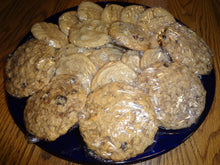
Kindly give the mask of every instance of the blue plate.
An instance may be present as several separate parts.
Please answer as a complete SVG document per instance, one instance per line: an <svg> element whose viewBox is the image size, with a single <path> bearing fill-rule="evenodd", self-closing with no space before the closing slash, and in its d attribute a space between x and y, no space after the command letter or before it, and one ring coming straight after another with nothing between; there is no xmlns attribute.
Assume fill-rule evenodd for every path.
<svg viewBox="0 0 220 165"><path fill-rule="evenodd" d="M55 141L52 142L40 141L36 143L39 147L53 155L57 156L64 159L78 163L99 164L119 164L134 163L145 160L153 158L169 151L179 145L192 135L199 127L206 117L211 107L214 98L215 90L215 73L213 69L212 72L208 75L201 77L201 80L207 92L205 109L199 118L198 121L188 128L176 130L166 130L160 127L155 137L155 142L145 150L145 152L133 158L123 161L119 162L115 162L108 160L103 160L91 155L91 151L88 150L80 134L78 127L76 127L70 130L64 135L60 137ZM28 135L25 126L23 117L23 113L26 103L27 98L21 98L21 99L13 97L8 94L6 94L9 109L14 120L24 134ZM67 11L76 10L78 7L73 7L52 16L44 21L51 22L57 24L60 15ZM28 40L33 37L31 33L28 33L19 44L20 45ZM132 5L131 3L117 2L110 2L124 6ZM103 2L97 3L103 7L109 2L103 1Z"/></svg>

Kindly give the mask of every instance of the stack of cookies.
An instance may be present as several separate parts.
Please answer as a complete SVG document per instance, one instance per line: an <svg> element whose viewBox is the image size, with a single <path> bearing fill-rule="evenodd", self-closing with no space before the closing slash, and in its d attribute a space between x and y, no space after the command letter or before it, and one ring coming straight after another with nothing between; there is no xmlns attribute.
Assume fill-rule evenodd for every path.
<svg viewBox="0 0 220 165"><path fill-rule="evenodd" d="M76 11L68 11L59 16L58 25L46 22L39 22L33 25L31 29L33 37L18 48L9 58L6 65L6 91L15 98L28 97L24 113L25 124L28 132L39 139L53 141L65 134L71 127L78 126L81 134L88 148L102 158L117 161L128 159L144 152L146 148L154 142L155 135L159 127L166 129L180 129L189 127L196 122L204 109L205 105L206 92L198 76L209 74L213 66L211 50L200 36L185 26L177 22L169 12L160 7L148 8L139 5L121 6L117 4L107 4L104 8L92 2L84 1L78 7Z"/></svg>

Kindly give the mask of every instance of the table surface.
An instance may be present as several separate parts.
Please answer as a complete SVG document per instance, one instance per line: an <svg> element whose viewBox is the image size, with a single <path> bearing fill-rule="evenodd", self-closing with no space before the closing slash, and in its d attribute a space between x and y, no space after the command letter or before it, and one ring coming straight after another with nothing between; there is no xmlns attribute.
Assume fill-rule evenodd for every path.
<svg viewBox="0 0 220 165"><path fill-rule="evenodd" d="M213 164L220 164L220 81L219 77L220 69L220 1L218 0L135 0L120 0L127 2L132 2L146 5L151 7L158 6L164 7L171 12L174 16L193 30L205 40L212 50L214 54L214 65L216 77L216 86L215 97L210 111L206 119L196 132L186 141L174 149L167 153L155 158L138 164L144 165L160 164L158 165L179 164ZM14 122L9 112L6 100L4 86L4 68L7 55L13 52L20 41L30 30L31 26L36 22L41 21L54 14L65 9L78 5L82 0L31 0L6 0L8 1L0 0L0 84L0 160L0 164L58 164L60 165L75 164L54 156L44 151L34 144L30 144Z"/></svg>

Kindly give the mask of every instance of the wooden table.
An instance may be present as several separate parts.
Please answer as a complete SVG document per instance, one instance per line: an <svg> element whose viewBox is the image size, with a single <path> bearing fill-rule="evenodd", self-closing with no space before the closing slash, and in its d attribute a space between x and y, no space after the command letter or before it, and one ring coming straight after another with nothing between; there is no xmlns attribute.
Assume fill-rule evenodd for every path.
<svg viewBox="0 0 220 165"><path fill-rule="evenodd" d="M204 39L211 48L214 54L214 64L216 76L216 88L214 101L207 117L200 127L189 139L179 146L167 153L163 155L139 164L144 164L148 165L155 164L165 165L171 164L175 165L184 164L186 165L191 164L210 164L215 165L220 164L220 78L219 80L220 67L220 4L219 0L139 0L128 0L128 2L133 2L143 4L151 7L156 6L161 6L167 9L178 19L188 26ZM22 133L14 122L9 112L6 101L4 87L4 68L7 55L12 52L23 37L30 29L33 23L44 20L46 18L58 12L79 4L81 0L59 0L8 0L7 1L1 0L0 3L0 82L0 104L1 108L0 113L0 164L35 164L41 165L42 164L57 164L61 165L68 164L75 164L56 157L44 151L35 145L33 144L29 144L23 133Z"/></svg>

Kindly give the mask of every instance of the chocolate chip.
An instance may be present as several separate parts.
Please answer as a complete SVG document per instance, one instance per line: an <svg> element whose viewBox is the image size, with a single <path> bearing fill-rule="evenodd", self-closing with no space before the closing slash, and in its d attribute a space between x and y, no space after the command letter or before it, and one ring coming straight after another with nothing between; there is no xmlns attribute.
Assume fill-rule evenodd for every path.
<svg viewBox="0 0 220 165"><path fill-rule="evenodd" d="M66 105L67 99L66 97L61 95L57 95L56 100L56 104L59 105L63 105L64 107L65 103Z"/></svg>

